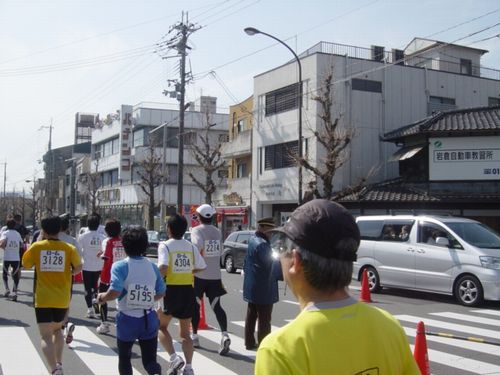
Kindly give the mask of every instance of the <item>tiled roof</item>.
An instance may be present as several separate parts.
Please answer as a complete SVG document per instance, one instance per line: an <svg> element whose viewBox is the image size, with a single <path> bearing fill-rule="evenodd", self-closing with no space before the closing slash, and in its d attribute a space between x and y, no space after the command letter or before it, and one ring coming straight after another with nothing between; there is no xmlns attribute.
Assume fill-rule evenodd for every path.
<svg viewBox="0 0 500 375"><path fill-rule="evenodd" d="M392 141L414 135L419 134L438 135L444 133L451 134L465 134L491 132L496 132L500 131L500 106L492 106L490 107L483 107L444 111L436 113L422 120L387 133L381 139L385 141Z"/></svg>
<svg viewBox="0 0 500 375"><path fill-rule="evenodd" d="M500 201L500 190L498 193L486 192L480 192L472 194L469 192L465 193L446 191L448 192L430 191L425 188L425 184L418 187L417 184L407 185L400 181L396 180L365 187L360 192L349 195L340 200L340 202L365 202L380 203L384 202L399 203L434 202L480 201L492 201L490 200Z"/></svg>

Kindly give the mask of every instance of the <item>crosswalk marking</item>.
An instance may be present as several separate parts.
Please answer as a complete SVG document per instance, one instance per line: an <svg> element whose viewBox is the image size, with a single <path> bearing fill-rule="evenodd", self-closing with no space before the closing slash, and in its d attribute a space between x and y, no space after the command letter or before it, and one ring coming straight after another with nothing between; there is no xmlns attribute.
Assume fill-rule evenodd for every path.
<svg viewBox="0 0 500 375"><path fill-rule="evenodd" d="M244 343L244 339L243 339L238 336L234 335L230 335L231 343L230 347L230 351L254 360L256 355L256 351L247 350ZM199 336L204 338L215 343L219 344L221 339L221 335L219 331L210 330L206 330L200 331L199 329L198 334Z"/></svg>
<svg viewBox="0 0 500 375"><path fill-rule="evenodd" d="M231 321L231 323L241 327L245 327L245 321ZM280 327L273 325L271 325L271 330L273 331L279 329Z"/></svg>
<svg viewBox="0 0 500 375"><path fill-rule="evenodd" d="M76 354L94 374L110 374L117 373L118 367L118 354L113 350L100 338L88 328L83 326L78 326L77 330L78 330L71 345L70 346ZM139 371L133 368L133 375L140 375Z"/></svg>
<svg viewBox="0 0 500 375"><path fill-rule="evenodd" d="M479 374L500 374L500 366L493 364L480 361L472 359L466 358L451 354L431 349L428 349L428 353L429 361L441 364L450 367ZM410 345L412 352L414 351L414 346Z"/></svg>
<svg viewBox="0 0 500 375"><path fill-rule="evenodd" d="M474 309L476 310L471 310L472 312L477 313L491 315L495 316L499 316L500 318L500 310L496 310L482 309Z"/></svg>
<svg viewBox="0 0 500 375"><path fill-rule="evenodd" d="M282 302L289 303L287 304L299 305L299 303L295 301L287 300L283 300Z"/></svg>
<svg viewBox="0 0 500 375"><path fill-rule="evenodd" d="M16 374L23 374L44 375L48 372L47 368L36 350L25 329L21 327L0 327L0 342L2 342L2 348L0 351L0 364L5 375Z"/></svg>
<svg viewBox="0 0 500 375"><path fill-rule="evenodd" d="M226 375L237 375L236 373L212 360L195 351L193 354L193 361L192 363L195 373L209 374ZM158 343L158 351L157 355L161 358L168 362L169 362L170 357L161 344L162 343ZM176 352L184 358L181 345L178 341L174 341L174 348Z"/></svg>
<svg viewBox="0 0 500 375"><path fill-rule="evenodd" d="M468 341L453 339L453 338L434 336L426 335L426 340L443 344L456 347L474 351L481 353L492 355L500 357L500 347L488 344L477 342ZM416 337L416 329L413 328L403 327L407 335L411 337Z"/></svg>
<svg viewBox="0 0 500 375"><path fill-rule="evenodd" d="M417 323L420 321L424 321L425 326L429 326L438 327L444 329L472 334L491 338L500 339L500 333L497 329L496 331L492 330L475 327L467 326L459 324L449 323L448 322L430 319L425 319L421 317L412 316L402 314L404 315L395 315L396 319L410 322Z"/></svg>
<svg viewBox="0 0 500 375"><path fill-rule="evenodd" d="M470 322L477 323L499 327L500 327L500 321L495 319L484 318L475 316L450 312L438 312L434 313L430 313L430 315L448 318L465 321Z"/></svg>

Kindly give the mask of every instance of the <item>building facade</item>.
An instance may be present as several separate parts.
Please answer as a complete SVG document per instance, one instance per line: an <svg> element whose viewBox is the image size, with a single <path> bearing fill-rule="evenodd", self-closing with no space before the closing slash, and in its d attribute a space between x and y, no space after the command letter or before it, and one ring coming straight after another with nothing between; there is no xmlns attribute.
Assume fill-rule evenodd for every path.
<svg viewBox="0 0 500 375"><path fill-rule="evenodd" d="M500 99L500 71L481 67L479 63L482 55L488 51L415 38L404 51L398 50L387 51L382 47L365 48L321 42L300 55L303 85L302 104L302 123L298 124L298 108L300 102L297 97L298 73L297 62L293 60L284 65L254 77L254 105L255 121L253 129L252 166L252 210L255 217L272 216L283 223L298 203L298 166L289 153L297 153L299 125L302 129L303 155L318 166L322 161L323 152L313 133L322 126L320 118L321 110L314 97L321 94L326 77L332 73L332 113L341 120L341 128L354 130L355 137L351 143L344 166L334 176L334 189L339 190L345 187L355 185L365 177L372 183L398 177L398 164L390 161L390 156L398 149L395 145L379 141L383 135L406 124L413 123L437 111L482 106L493 104ZM304 171L302 190L306 192L308 183L315 180L315 176Z"/></svg>

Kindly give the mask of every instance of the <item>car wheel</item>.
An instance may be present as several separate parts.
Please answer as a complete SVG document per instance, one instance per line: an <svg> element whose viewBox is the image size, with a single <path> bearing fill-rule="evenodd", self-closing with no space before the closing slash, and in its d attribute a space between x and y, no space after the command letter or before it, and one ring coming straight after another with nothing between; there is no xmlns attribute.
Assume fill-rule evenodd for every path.
<svg viewBox="0 0 500 375"><path fill-rule="evenodd" d="M234 266L234 261L232 256L231 255L227 255L225 258L224 263L225 268L228 273L235 273L236 269Z"/></svg>
<svg viewBox="0 0 500 375"><path fill-rule="evenodd" d="M380 283L380 279L378 273L374 267L369 266L367 267L366 267L369 285L370 292L375 293L379 292L382 289Z"/></svg>
<svg viewBox="0 0 500 375"><path fill-rule="evenodd" d="M459 303L465 306L475 306L479 305L483 302L484 298L483 290L482 286L480 282L475 276L469 275L464 275L458 279L455 285L454 293L456 298Z"/></svg>

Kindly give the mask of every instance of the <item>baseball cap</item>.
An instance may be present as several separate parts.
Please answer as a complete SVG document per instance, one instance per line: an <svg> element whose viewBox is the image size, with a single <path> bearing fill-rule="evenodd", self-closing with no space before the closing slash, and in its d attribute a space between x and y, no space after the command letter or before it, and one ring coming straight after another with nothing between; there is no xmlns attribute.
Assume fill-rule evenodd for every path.
<svg viewBox="0 0 500 375"><path fill-rule="evenodd" d="M342 205L323 199L316 199L306 203L295 210L291 215L288 221L281 227L271 230L278 237L283 234L290 240L299 246L310 252L326 258L333 258L348 261L355 261L357 249L360 241L360 233L357 225L352 215ZM356 246L351 246L354 239Z"/></svg>
<svg viewBox="0 0 500 375"><path fill-rule="evenodd" d="M258 220L257 223L258 225L272 227L276 227L276 225L273 217L266 217Z"/></svg>
<svg viewBox="0 0 500 375"><path fill-rule="evenodd" d="M197 213L201 216L208 219L209 218L211 218L216 212L215 210L211 205L207 204L201 204L196 210Z"/></svg>

